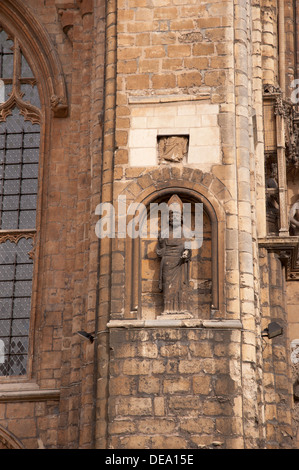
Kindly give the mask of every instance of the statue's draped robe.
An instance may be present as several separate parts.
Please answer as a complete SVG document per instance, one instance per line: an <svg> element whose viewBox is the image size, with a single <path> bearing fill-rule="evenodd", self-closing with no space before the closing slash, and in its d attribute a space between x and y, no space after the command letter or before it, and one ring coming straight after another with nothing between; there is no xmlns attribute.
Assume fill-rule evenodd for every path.
<svg viewBox="0 0 299 470"><path fill-rule="evenodd" d="M164 301L164 313L173 313L186 312L188 309L187 289L189 284L189 264L191 256L191 250L188 250L188 254L187 258L182 258L182 254L186 250L185 245L185 239L167 238L163 238L159 237L157 252L157 254L161 259L159 282L159 288L163 291Z"/></svg>

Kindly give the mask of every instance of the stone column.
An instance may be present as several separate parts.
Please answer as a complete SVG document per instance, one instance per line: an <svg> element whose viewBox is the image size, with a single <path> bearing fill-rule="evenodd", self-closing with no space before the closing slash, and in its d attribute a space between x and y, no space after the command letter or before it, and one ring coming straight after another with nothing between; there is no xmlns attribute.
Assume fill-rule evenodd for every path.
<svg viewBox="0 0 299 470"><path fill-rule="evenodd" d="M256 355L255 310L254 301L254 267L252 237L252 224L250 178L250 141L249 130L250 126L249 113L250 90L248 84L251 78L249 74L250 66L249 60L250 54L251 5L245 0L237 0L235 4L235 66L236 120L236 153L238 188L239 231L239 262L240 284L240 315L243 326L241 360L241 369L243 397L243 418L244 448L256 448L259 435L257 423L259 412L257 406Z"/></svg>
<svg viewBox="0 0 299 470"><path fill-rule="evenodd" d="M99 263L100 267L99 276L98 294L96 334L97 336L97 352L96 350L98 365L96 391L96 437L95 435L96 448L107 448L107 411L108 389L109 351L109 340L106 326L110 316L111 304L112 246L111 239L107 238L100 239L99 250ZM115 144L115 120L116 96L116 0L107 0L106 5L106 34L105 83L103 138L103 156L101 189L102 187L101 203L113 203L113 171Z"/></svg>

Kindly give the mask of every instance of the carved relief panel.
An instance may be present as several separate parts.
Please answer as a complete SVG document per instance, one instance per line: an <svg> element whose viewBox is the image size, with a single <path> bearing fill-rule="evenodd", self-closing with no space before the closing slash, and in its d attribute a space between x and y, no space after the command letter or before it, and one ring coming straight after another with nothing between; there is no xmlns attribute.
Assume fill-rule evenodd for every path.
<svg viewBox="0 0 299 470"><path fill-rule="evenodd" d="M180 163L186 161L188 152L189 136L158 136L158 149L159 163L167 162L170 163Z"/></svg>

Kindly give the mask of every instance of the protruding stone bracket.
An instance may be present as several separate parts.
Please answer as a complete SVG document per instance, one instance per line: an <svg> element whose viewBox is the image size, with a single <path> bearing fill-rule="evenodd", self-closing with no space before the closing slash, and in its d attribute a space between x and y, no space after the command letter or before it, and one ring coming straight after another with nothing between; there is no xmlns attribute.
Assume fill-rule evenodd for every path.
<svg viewBox="0 0 299 470"><path fill-rule="evenodd" d="M68 106L63 97L55 95L52 95L51 98L51 107L54 117L57 117L61 118L63 117L67 117L68 111Z"/></svg>

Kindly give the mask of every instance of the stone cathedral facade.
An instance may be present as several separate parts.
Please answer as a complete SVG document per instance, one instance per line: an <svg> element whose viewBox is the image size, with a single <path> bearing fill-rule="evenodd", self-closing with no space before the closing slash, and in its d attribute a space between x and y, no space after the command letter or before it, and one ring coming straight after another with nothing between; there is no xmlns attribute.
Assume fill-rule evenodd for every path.
<svg viewBox="0 0 299 470"><path fill-rule="evenodd" d="M0 448L91 449L274 449L299 447L299 56L299 0L0 0ZM161 210L151 217L151 207L168 207L174 199L179 208L190 207L190 231L200 243L182 246L177 237L163 238ZM135 233L141 226L158 230ZM198 226L195 208L201 207Z"/></svg>

